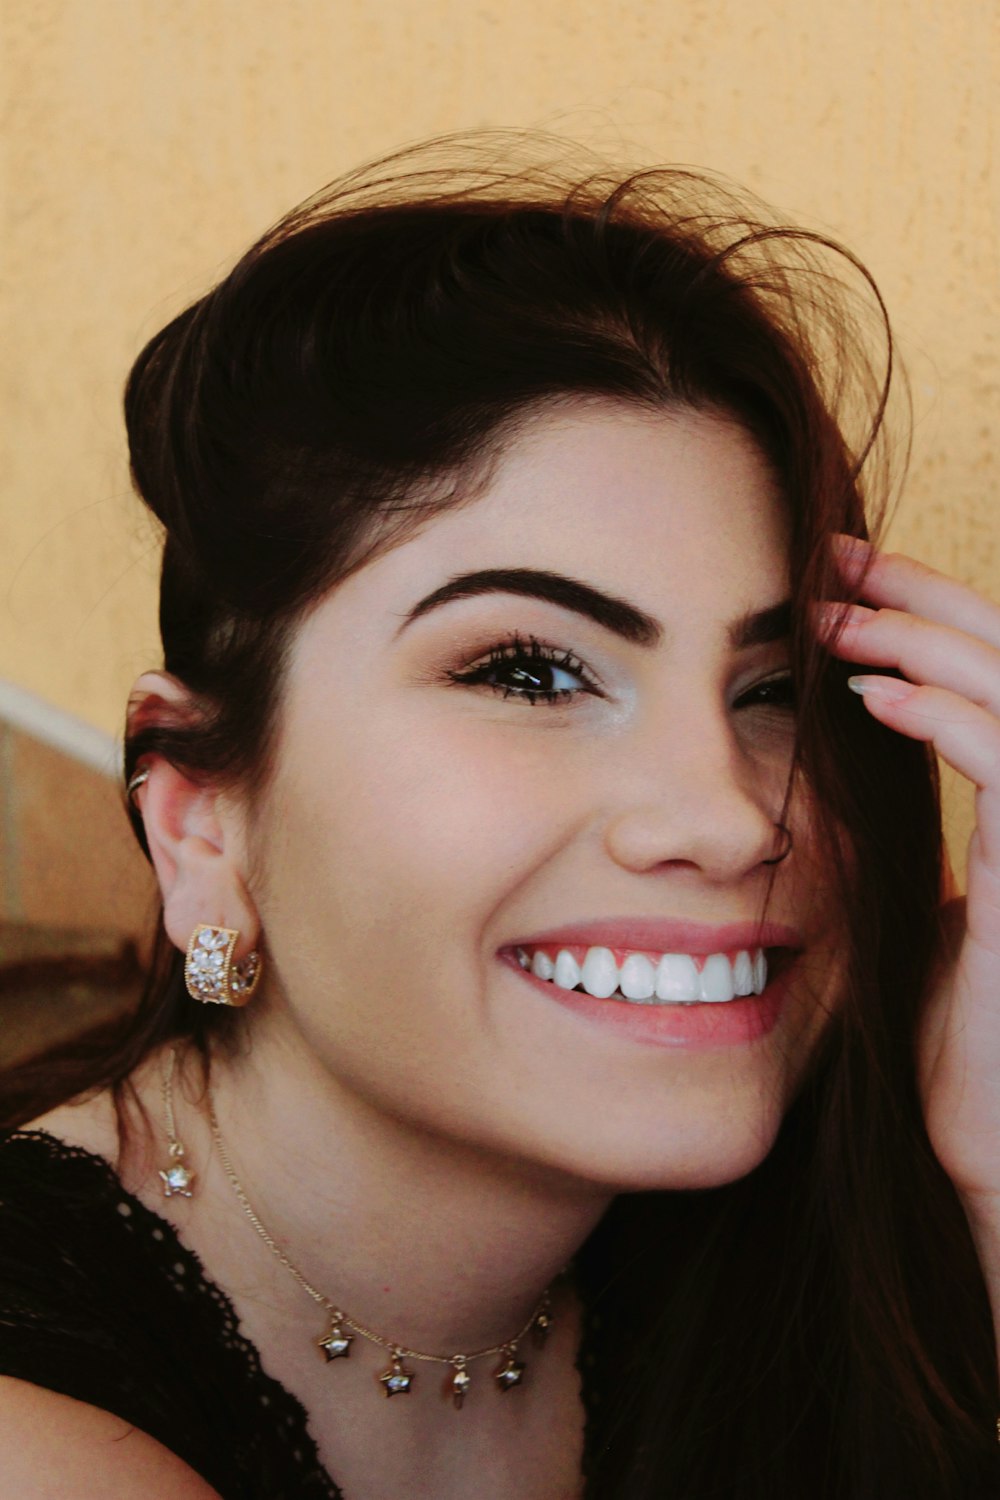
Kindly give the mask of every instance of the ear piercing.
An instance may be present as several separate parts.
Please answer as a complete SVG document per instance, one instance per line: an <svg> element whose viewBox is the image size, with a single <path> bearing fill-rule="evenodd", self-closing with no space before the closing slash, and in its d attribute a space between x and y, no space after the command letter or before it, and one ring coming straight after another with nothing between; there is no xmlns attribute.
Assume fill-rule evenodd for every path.
<svg viewBox="0 0 1000 1500"><path fill-rule="evenodd" d="M135 771L129 780L126 787L126 794L129 801L134 805L135 799L135 795L143 784L149 779L150 769L147 765Z"/></svg>
<svg viewBox="0 0 1000 1500"><path fill-rule="evenodd" d="M184 971L185 985L192 998L201 1002L239 1007L247 1003L258 985L262 970L262 957L256 948L239 963L234 962L233 955L240 933L236 930L199 924L194 930L188 945Z"/></svg>
<svg viewBox="0 0 1000 1500"><path fill-rule="evenodd" d="M238 930L199 924L193 931L187 948L184 971L185 984L190 997L203 1003L214 1003L238 1007L247 1004L258 985L262 969L262 960L259 950L253 949L242 962L234 962L234 952L239 936ZM147 765L136 770L127 782L126 794L134 810L136 793L149 779L151 768Z"/></svg>

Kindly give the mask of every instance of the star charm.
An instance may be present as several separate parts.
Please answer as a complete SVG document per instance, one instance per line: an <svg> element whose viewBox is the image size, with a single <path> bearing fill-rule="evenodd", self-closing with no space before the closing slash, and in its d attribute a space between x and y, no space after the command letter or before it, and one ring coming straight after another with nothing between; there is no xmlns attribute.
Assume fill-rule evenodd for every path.
<svg viewBox="0 0 1000 1500"><path fill-rule="evenodd" d="M450 1382L450 1388L452 1393L455 1408L460 1410L471 1385L471 1377L464 1364L456 1368Z"/></svg>
<svg viewBox="0 0 1000 1500"><path fill-rule="evenodd" d="M411 1373L404 1370L398 1361L394 1361L392 1366L379 1377L388 1399L397 1394L410 1393L413 1377Z"/></svg>
<svg viewBox="0 0 1000 1500"><path fill-rule="evenodd" d="M493 1374L499 1388L503 1391L518 1387L522 1382L526 1366L510 1356Z"/></svg>
<svg viewBox="0 0 1000 1500"><path fill-rule="evenodd" d="M323 1352L328 1362L341 1358L349 1357L353 1336L345 1332L338 1323L334 1323L327 1334L318 1341L318 1346Z"/></svg>
<svg viewBox="0 0 1000 1500"><path fill-rule="evenodd" d="M189 1198L193 1196L191 1189L195 1177L181 1162L176 1162L165 1170L160 1170L159 1174L164 1185L164 1196L169 1198L178 1194Z"/></svg>

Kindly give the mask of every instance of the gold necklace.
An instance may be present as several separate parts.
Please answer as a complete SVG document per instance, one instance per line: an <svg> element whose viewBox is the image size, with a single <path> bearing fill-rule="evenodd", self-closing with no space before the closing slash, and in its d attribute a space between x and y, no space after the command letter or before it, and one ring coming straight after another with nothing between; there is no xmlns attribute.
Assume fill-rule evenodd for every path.
<svg viewBox="0 0 1000 1500"><path fill-rule="evenodd" d="M247 1219L270 1251L301 1287L329 1316L329 1328L315 1343L329 1362L348 1357L355 1337L360 1337L388 1351L391 1364L377 1377L387 1397L409 1393L417 1376L404 1361L445 1365L452 1371L445 1385L445 1394L451 1396L456 1409L461 1409L472 1382L468 1367L473 1361L500 1355L500 1363L492 1375L497 1390L504 1392L521 1386L527 1365L517 1357L519 1344L530 1332L537 1348L543 1345L553 1322L551 1287L547 1289L522 1328L512 1338L479 1350L442 1355L425 1353L384 1336L355 1319L313 1286L273 1237L253 1207L235 1171L219 1126L210 1089L206 1091L209 1126L221 1164ZM184 1148L176 1136L172 1088L176 1051L172 1051L162 1089L165 1121L172 1166L162 1173L166 1197L178 1192L190 1197L194 1176L183 1166ZM179 1167L184 1173L183 1184L173 1181Z"/></svg>

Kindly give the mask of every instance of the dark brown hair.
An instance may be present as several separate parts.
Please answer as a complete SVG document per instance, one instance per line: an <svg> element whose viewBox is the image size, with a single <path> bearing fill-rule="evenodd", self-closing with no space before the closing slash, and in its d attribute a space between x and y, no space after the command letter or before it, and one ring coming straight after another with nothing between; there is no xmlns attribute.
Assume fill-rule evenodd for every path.
<svg viewBox="0 0 1000 1500"><path fill-rule="evenodd" d="M762 206L705 175L663 169L622 178L543 159L550 145L487 137L408 151L333 185L266 233L216 287L152 338L127 382L126 412L136 488L165 528L160 615L166 669L185 682L200 710L198 721L147 724L127 742L126 775L148 754L161 753L196 777L252 788L266 782L287 643L303 611L352 571L470 490L519 423L546 403L584 394L660 410L682 406L727 412L745 424L773 465L790 518L795 663L802 696L796 762L814 791L850 938L846 991L770 1156L744 1180L712 1191L622 1196L580 1257L608 1326L622 1331L602 1355L605 1444L587 1493L616 1499L879 1500L963 1500L996 1487L996 1375L985 1289L959 1203L927 1143L915 1080L914 1036L937 945L942 856L935 764L926 748L881 728L843 687L844 669L818 648L807 623L810 601L839 595L826 544L831 531L864 535L887 503L885 416L893 348L880 297L856 259L822 237L776 224ZM121 1086L147 1051L170 1036L221 1041L243 1018L186 1001L178 959L162 934L146 998L125 1031L59 1062L20 1080L34 1108L92 1086Z"/></svg>

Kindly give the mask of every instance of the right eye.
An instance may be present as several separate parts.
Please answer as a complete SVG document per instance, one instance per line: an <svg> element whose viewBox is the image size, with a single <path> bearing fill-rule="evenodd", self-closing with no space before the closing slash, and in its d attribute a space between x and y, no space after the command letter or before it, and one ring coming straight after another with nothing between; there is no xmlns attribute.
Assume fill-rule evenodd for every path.
<svg viewBox="0 0 1000 1500"><path fill-rule="evenodd" d="M493 646L484 660L460 672L449 672L448 677L458 685L487 687L505 698L519 698L533 706L540 700L548 704L567 703L582 694L602 696L583 663L571 652L545 644L532 637L526 642L516 635Z"/></svg>

